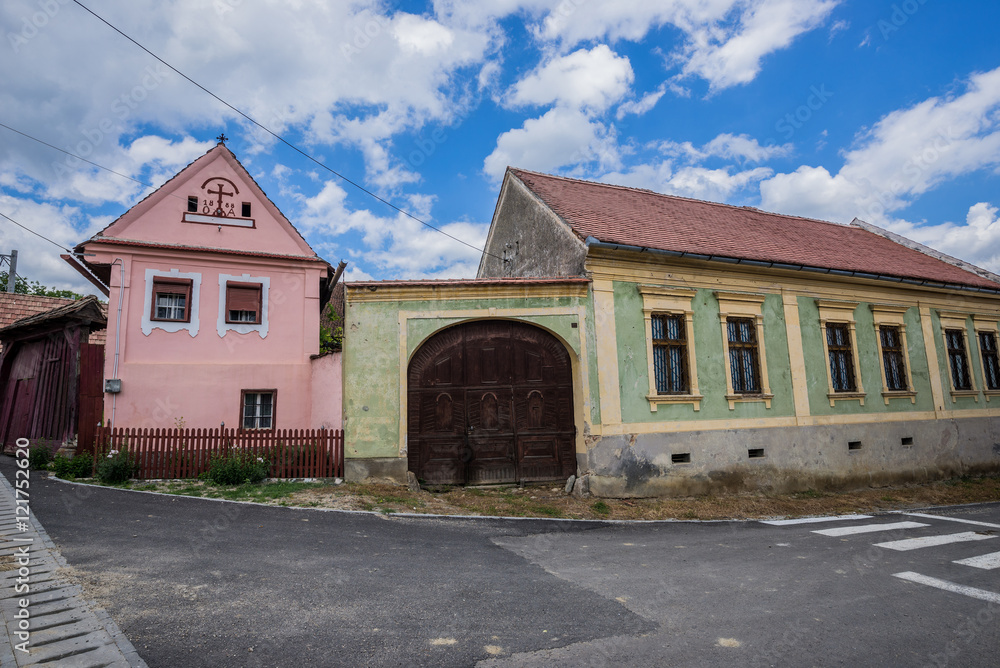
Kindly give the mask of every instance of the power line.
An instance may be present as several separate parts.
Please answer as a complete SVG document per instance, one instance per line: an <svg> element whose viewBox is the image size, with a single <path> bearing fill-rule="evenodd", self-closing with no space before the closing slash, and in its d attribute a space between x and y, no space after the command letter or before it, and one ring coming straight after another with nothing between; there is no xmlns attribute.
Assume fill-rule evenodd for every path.
<svg viewBox="0 0 1000 668"><path fill-rule="evenodd" d="M18 130L0 122L0 127L4 128L48 147L89 164L93 166L152 189L157 188L153 184L147 183L94 162L58 147L38 138ZM173 196L179 199L185 199L173 193L169 193Z"/></svg>
<svg viewBox="0 0 1000 668"><path fill-rule="evenodd" d="M503 259L452 235L428 223L369 190L323 163L288 141L188 76L169 63L164 60L127 34L77 0L72 0L76 4L132 43L231 110L304 157L351 185L389 207L423 225L474 250L490 255L497 259Z"/></svg>
<svg viewBox="0 0 1000 668"><path fill-rule="evenodd" d="M2 217L34 235L39 237L68 252L74 255L73 251L29 228L23 225L15 220L0 212L0 217Z"/></svg>

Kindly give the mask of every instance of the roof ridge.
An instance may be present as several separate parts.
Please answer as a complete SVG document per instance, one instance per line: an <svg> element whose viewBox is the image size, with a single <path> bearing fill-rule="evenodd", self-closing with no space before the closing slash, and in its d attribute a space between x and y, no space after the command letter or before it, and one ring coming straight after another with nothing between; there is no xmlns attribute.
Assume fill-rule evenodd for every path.
<svg viewBox="0 0 1000 668"><path fill-rule="evenodd" d="M714 206L728 209L749 210L767 215L790 219L802 220L836 226L840 228L851 227L850 224L841 223L821 219L769 211L756 207L744 205L737 205L660 192L649 189L602 182L550 174L514 167L507 168L514 173L521 172L542 177L583 184L640 193L645 193L655 196Z"/></svg>

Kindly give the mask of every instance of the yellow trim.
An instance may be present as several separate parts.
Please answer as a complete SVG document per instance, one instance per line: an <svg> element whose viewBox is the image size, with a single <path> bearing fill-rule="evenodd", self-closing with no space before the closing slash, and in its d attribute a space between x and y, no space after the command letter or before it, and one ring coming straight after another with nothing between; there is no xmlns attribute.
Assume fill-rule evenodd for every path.
<svg viewBox="0 0 1000 668"><path fill-rule="evenodd" d="M805 358L797 296L783 292L782 297L784 310L786 330L791 368L791 377L795 410L796 417L805 417L811 414L808 392L808 379L804 362Z"/></svg>
<svg viewBox="0 0 1000 668"><path fill-rule="evenodd" d="M720 319L727 388L726 396L730 410L735 410L735 403L754 402L764 402L765 408L770 409L773 396L769 386L763 329L762 306L767 295L716 291L715 295L718 301L720 312ZM761 380L761 394L736 394L732 384L732 373L729 349L727 317L753 318L755 324Z"/></svg>
<svg viewBox="0 0 1000 668"><path fill-rule="evenodd" d="M657 412L658 405L662 403L691 403L695 412L700 411L700 403L704 398L699 391L693 322L693 312L691 303L698 291L684 288L671 288L639 284L637 288L643 299L643 308L648 369L649 391L647 398L651 412ZM663 395L659 394L655 378L652 333L652 316L655 314L682 315L685 323L686 352L689 380L688 395Z"/></svg>
<svg viewBox="0 0 1000 668"><path fill-rule="evenodd" d="M824 356L828 382L828 392L827 396L831 407L835 406L837 401L844 400L859 400L861 407L865 405L866 394L863 385L863 380L860 373L856 331L855 312L859 302L851 302L816 299L816 303L819 313L819 320L824 351ZM851 362L855 383L854 391L839 392L833 387L827 326L830 322L837 324L847 324L852 356Z"/></svg>
<svg viewBox="0 0 1000 668"><path fill-rule="evenodd" d="M575 449L578 454L586 452L584 436L586 426L590 421L589 358L586 343L586 307L548 308L502 309L491 308L479 309L423 311L402 311L398 312L399 340L399 403L400 407L399 424L399 457L406 457L408 449L408 406L407 377L410 357L407 353L407 329L409 320L447 320L460 322L444 322L425 336L424 341L438 333L443 329L460 323L493 318L501 318L518 320L545 330L563 342L570 356L573 376L574 408L574 421L577 432ZM527 319L540 316L574 316L578 318L579 354L575 351L571 342L541 325Z"/></svg>
<svg viewBox="0 0 1000 668"><path fill-rule="evenodd" d="M991 402L991 397L1000 396L1000 388L996 389L988 389L986 369L985 368L985 358L979 336L983 333L992 333L994 338L994 345L1000 342L1000 330L998 330L998 316L994 314L978 314L973 314L973 326L977 341L977 347L979 351L979 364L982 375L983 383L983 393L987 402Z"/></svg>
<svg viewBox="0 0 1000 668"><path fill-rule="evenodd" d="M599 397L602 422L618 423L622 421L618 357L618 353L613 286L612 281L594 281L592 285L596 336Z"/></svg>
<svg viewBox="0 0 1000 668"><path fill-rule="evenodd" d="M439 285L426 285L413 286L386 284L372 287L366 286L347 286L348 295L347 301L352 303L399 301L448 301L478 299L547 298L586 298L588 285L583 283L526 284L458 285L443 283Z"/></svg>
<svg viewBox="0 0 1000 668"><path fill-rule="evenodd" d="M922 305L919 309L921 327L925 344L924 348L927 359L933 401L937 411L944 411L944 393L936 344L937 338L934 333L930 308Z"/></svg>

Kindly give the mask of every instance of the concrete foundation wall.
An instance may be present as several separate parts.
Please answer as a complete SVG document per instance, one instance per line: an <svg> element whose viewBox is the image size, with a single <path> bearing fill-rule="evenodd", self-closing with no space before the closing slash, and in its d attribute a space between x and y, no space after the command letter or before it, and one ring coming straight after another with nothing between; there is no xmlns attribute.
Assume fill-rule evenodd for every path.
<svg viewBox="0 0 1000 668"><path fill-rule="evenodd" d="M726 492L757 491L780 493L814 490L838 490L934 480L962 475L1000 472L1000 418L966 418L960 419L889 422L864 424L646 434L588 438L588 453L579 455L580 473L586 475L590 493L596 496L621 497L678 496ZM674 463L673 456L690 454L690 463ZM763 450L763 457L749 458L748 450Z"/></svg>

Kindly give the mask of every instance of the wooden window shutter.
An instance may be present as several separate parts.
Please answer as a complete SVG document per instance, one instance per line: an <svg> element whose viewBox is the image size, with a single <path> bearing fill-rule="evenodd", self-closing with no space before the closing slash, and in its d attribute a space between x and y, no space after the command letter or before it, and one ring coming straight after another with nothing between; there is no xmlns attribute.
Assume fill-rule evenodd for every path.
<svg viewBox="0 0 1000 668"><path fill-rule="evenodd" d="M227 283L227 310L253 311L255 312L259 311L261 292L261 286L258 284L234 283Z"/></svg>
<svg viewBox="0 0 1000 668"><path fill-rule="evenodd" d="M154 280L154 292L162 294L168 293L171 294L180 294L187 295L190 289L191 283L189 282L182 283L174 282L162 282L158 280Z"/></svg>

